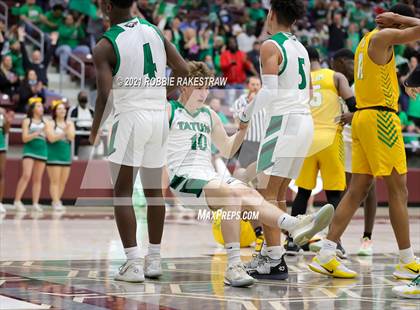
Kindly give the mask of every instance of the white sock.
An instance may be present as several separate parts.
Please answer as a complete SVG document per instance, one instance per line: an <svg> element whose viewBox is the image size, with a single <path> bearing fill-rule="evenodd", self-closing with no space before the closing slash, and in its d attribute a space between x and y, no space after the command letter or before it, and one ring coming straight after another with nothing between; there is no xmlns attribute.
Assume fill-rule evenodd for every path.
<svg viewBox="0 0 420 310"><path fill-rule="evenodd" d="M128 260L135 260L141 258L141 253L139 248L137 247L139 246L135 246L135 247L128 248L124 248L124 251Z"/></svg>
<svg viewBox="0 0 420 310"><path fill-rule="evenodd" d="M415 256L412 247L410 247L408 248L403 250L399 250L400 260L402 263L407 264L415 260Z"/></svg>
<svg viewBox="0 0 420 310"><path fill-rule="evenodd" d="M153 244L149 243L148 248L148 255L152 255L152 254L156 255L160 255L160 253L161 245L159 244Z"/></svg>
<svg viewBox="0 0 420 310"><path fill-rule="evenodd" d="M281 258L283 254L283 247L281 246L268 246L266 252L267 250L267 256L268 256L272 259L273 259L277 260Z"/></svg>
<svg viewBox="0 0 420 310"><path fill-rule="evenodd" d="M267 256L268 255L267 252L267 245L266 241L264 241L262 246L260 254L263 256Z"/></svg>
<svg viewBox="0 0 420 310"><path fill-rule="evenodd" d="M288 231L292 230L298 221L297 218L291 216L285 213L279 217L277 221L278 227L287 231Z"/></svg>
<svg viewBox="0 0 420 310"><path fill-rule="evenodd" d="M318 257L321 263L324 264L328 262L334 257L336 253L337 243L327 239L324 239L322 245L322 247L319 253L319 255Z"/></svg>
<svg viewBox="0 0 420 310"><path fill-rule="evenodd" d="M236 265L241 263L240 254L240 243L238 242L235 242L231 243L225 244L225 246L227 253L228 262L228 266Z"/></svg>

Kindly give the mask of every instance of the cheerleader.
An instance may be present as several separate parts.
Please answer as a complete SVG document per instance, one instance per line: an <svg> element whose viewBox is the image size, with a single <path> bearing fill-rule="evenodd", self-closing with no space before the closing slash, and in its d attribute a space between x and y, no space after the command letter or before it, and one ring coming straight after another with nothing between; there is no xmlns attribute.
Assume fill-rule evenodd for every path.
<svg viewBox="0 0 420 310"><path fill-rule="evenodd" d="M27 113L27 118L24 119L22 125L22 138L24 145L23 149L22 174L17 185L14 204L15 209L20 212L25 212L26 209L21 200L29 181L32 175L32 206L34 211L43 212L39 202L42 184L42 179L46 165L47 155L47 146L45 130L45 123L43 118L44 112L44 108L42 98L37 97L29 98L29 105Z"/></svg>
<svg viewBox="0 0 420 310"><path fill-rule="evenodd" d="M73 121L67 120L67 110L65 104L60 100L52 101L52 114L53 120L46 123L46 130L48 150L47 166L47 170L50 181L50 193L52 200L52 207L54 211L64 211L65 209L61 201L70 172L70 168L72 161L72 153L71 146L75 136L75 127Z"/></svg>

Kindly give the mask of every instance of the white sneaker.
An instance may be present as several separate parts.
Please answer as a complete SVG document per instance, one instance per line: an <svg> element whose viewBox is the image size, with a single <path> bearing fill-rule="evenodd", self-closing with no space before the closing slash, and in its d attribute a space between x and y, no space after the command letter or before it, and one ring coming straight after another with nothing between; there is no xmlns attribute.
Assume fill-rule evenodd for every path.
<svg viewBox="0 0 420 310"><path fill-rule="evenodd" d="M420 299L420 275L419 275L410 283L406 285L398 286L396 286L392 288L392 292L396 295L403 298Z"/></svg>
<svg viewBox="0 0 420 310"><path fill-rule="evenodd" d="M157 278L161 276L162 274L161 262L161 258L160 255L156 254L145 255L144 275L148 278Z"/></svg>
<svg viewBox="0 0 420 310"><path fill-rule="evenodd" d="M38 204L33 204L32 206L32 210L35 212L43 212L43 211L42 207Z"/></svg>
<svg viewBox="0 0 420 310"><path fill-rule="evenodd" d="M64 212L66 209L60 201L59 203L53 204L52 203L52 207L53 211L58 212Z"/></svg>
<svg viewBox="0 0 420 310"><path fill-rule="evenodd" d="M14 208L15 208L17 212L26 212L26 209L24 205L21 201L15 201L14 204Z"/></svg>
<svg viewBox="0 0 420 310"><path fill-rule="evenodd" d="M362 241L360 249L358 251L357 255L362 256L372 256L373 254L373 244L372 240L366 237L362 239Z"/></svg>
<svg viewBox="0 0 420 310"><path fill-rule="evenodd" d="M293 239L295 244L301 246L309 242L313 236L317 233L321 231L329 225L334 215L334 206L330 204L325 204L317 213L308 215L299 215L297 218L298 222L293 229L289 231L290 235Z"/></svg>
<svg viewBox="0 0 420 310"><path fill-rule="evenodd" d="M6 210L3 204L1 202L0 204L0 213L6 213Z"/></svg>
<svg viewBox="0 0 420 310"><path fill-rule="evenodd" d="M115 275L114 279L118 281L133 282L133 283L144 282L145 278L144 279L143 264L143 259L139 259L135 260L128 260L119 268L119 272Z"/></svg>
<svg viewBox="0 0 420 310"><path fill-rule="evenodd" d="M228 266L226 270L224 279L224 283L233 287L247 287L252 285L257 281L249 275L248 274L245 269L245 268L242 263L239 263L239 264Z"/></svg>

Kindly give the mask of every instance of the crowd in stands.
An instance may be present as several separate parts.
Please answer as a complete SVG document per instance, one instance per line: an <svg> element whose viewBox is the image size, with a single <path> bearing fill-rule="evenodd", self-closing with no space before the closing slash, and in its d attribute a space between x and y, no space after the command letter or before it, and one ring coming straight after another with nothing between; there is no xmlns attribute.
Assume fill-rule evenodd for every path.
<svg viewBox="0 0 420 310"><path fill-rule="evenodd" d="M8 29L0 22L0 48L1 52L0 83L0 93L8 95L15 111L25 112L29 97L38 96L44 98L52 95L54 90L48 88L48 69L52 62L59 71L61 65L65 71L70 54L88 55L102 34L110 25L104 20L100 8L100 0L22 0L8 2L14 5L10 8L11 16ZM270 0L216 0L212 1L196 0L137 0L132 9L132 14L146 19L159 27L167 39L171 41L186 59L203 61L219 76L227 78L227 88L242 91L249 77L258 75L260 70L259 57L260 44L266 37L264 26ZM337 51L345 47L354 51L365 33L375 28L375 16L385 11L396 2L406 2L420 13L419 1L413 0L396 1L392 0L377 1L359 0L348 1L326 0L307 0L307 16L295 25L294 34L306 45L316 47L323 59L323 65L328 66L330 57ZM401 110L400 114L404 130L411 133L420 133L420 96L409 98L401 87ZM418 43L395 47L401 84L417 64L420 56L420 49ZM45 35L45 52L42 56L40 51L25 40L25 33L35 36L32 24L41 29ZM406 137L406 143L418 148L419 140L416 136ZM232 96L221 98L223 106L233 105ZM232 123L232 113L227 113Z"/></svg>

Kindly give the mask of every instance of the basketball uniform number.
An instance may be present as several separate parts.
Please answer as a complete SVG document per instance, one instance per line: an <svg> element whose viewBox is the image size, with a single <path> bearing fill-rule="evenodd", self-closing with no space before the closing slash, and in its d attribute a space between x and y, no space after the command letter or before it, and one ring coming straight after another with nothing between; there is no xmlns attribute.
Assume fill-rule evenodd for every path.
<svg viewBox="0 0 420 310"><path fill-rule="evenodd" d="M201 134L196 134L191 138L192 146L191 144L191 149L195 151L198 150L205 151L207 148L207 138L205 135Z"/></svg>
<svg viewBox="0 0 420 310"><path fill-rule="evenodd" d="M320 92L321 86L319 85L313 85L313 97L311 101L310 100L310 105L313 107L317 107L321 106L322 102L322 93Z"/></svg>
<svg viewBox="0 0 420 310"><path fill-rule="evenodd" d="M362 80L363 78L363 53L360 53L359 56L358 61L358 65L357 76L358 80Z"/></svg>
<svg viewBox="0 0 420 310"><path fill-rule="evenodd" d="M143 45L144 63L144 73L142 74L146 75L151 79L156 77L156 71L157 73L156 65L154 62L152 53L149 42Z"/></svg>
<svg viewBox="0 0 420 310"><path fill-rule="evenodd" d="M307 84L305 70L304 66L305 62L304 58L298 58L299 66L299 74L301 77L301 81L299 85L298 86L300 90L302 90L306 88Z"/></svg>

